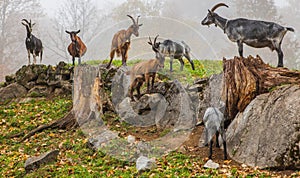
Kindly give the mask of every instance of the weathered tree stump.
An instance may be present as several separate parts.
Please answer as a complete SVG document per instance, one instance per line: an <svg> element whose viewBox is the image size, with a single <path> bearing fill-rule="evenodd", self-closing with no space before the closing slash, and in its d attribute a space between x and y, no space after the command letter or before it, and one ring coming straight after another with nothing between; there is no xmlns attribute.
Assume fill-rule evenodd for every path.
<svg viewBox="0 0 300 178"><path fill-rule="evenodd" d="M300 71L292 71L286 68L274 68L267 64L266 65L258 55L256 58L250 56L247 58L234 57L234 59L229 60L223 59L223 89L222 93L223 99L226 105L226 110L225 112L229 120L233 120L237 113L243 111L246 107L257 95L271 91L274 87L286 84L300 84Z"/></svg>

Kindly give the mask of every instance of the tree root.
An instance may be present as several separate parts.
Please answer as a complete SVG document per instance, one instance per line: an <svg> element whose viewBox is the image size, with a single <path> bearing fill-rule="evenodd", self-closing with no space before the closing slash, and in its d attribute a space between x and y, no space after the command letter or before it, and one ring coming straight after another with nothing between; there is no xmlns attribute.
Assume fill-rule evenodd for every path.
<svg viewBox="0 0 300 178"><path fill-rule="evenodd" d="M72 109L69 113L62 118L55 121L50 122L52 123L42 125L34 129L24 136L19 142L22 142L28 139L36 133L41 132L44 130L49 128L54 129L59 128L57 129L62 129L69 130L74 129L78 127L78 124L75 118L73 110Z"/></svg>

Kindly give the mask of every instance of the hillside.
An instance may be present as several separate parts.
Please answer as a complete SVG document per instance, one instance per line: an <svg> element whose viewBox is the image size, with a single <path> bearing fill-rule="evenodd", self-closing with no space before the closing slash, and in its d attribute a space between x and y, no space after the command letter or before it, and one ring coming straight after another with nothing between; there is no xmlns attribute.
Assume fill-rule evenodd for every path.
<svg viewBox="0 0 300 178"><path fill-rule="evenodd" d="M32 130L41 125L49 123L59 119L67 115L72 108L72 101L71 94L65 95L51 95L51 97L36 95L32 95L4 102L0 106L0 166L1 164L0 174L6 177L274 177L286 176L295 177L300 176L299 172L291 171L265 170L261 170L242 165L230 160L222 161L222 150L214 148L215 154L213 159L220 164L220 169L204 169L203 166L207 160L208 147L198 148L198 142L203 130L203 126L195 127L187 141L178 149L168 154L156 159L157 168L149 171L138 173L133 162L120 160L113 157L100 151L95 151L89 148L87 135L79 128L69 130L59 129L47 129L34 135L20 143L21 138ZM116 114L108 115L104 119L108 125L111 125L110 129L117 130L123 138L132 134L138 138L145 138L150 140L159 136L155 127L140 128L129 125L121 121ZM192 72L189 66L185 67L184 71L177 74L184 81L188 84L199 78L208 77L214 73L218 73L222 70L221 61L196 61L196 70ZM57 161L49 163L34 171L26 174L24 167L25 160L30 157L39 155L53 149L59 149L59 153ZM169 71L165 70L157 77L161 80L169 80L163 76ZM115 61L114 65L119 66L120 61ZM178 64L174 69L178 71Z"/></svg>

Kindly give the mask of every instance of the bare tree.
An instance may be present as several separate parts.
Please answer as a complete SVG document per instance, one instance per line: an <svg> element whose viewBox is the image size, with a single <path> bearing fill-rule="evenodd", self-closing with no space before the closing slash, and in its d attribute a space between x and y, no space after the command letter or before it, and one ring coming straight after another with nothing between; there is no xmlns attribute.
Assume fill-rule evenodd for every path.
<svg viewBox="0 0 300 178"><path fill-rule="evenodd" d="M62 58L69 59L69 55L66 49L70 42L69 37L65 32L65 30L75 31L80 29L80 36L83 41L88 45L90 41L94 38L94 33L100 29L101 25L101 21L104 15L98 10L94 0L66 0L57 12L55 17L52 22L53 24L53 29L54 33L49 34L50 40L48 44L48 48L53 52L56 57L60 59Z"/></svg>
<svg viewBox="0 0 300 178"><path fill-rule="evenodd" d="M114 9L112 15L113 15L113 19L117 21L125 19L127 14L130 14L134 16L137 15L142 15L142 17L149 16L159 16L161 13L161 8L164 2L165 1L157 0L128 0L120 5Z"/></svg>
<svg viewBox="0 0 300 178"><path fill-rule="evenodd" d="M0 0L0 42L1 40L0 47L0 81L3 81L5 74L11 73L22 65L27 63L27 54L24 41L25 41L26 33L24 26L20 23L23 18L27 18L36 21L38 20L38 17L41 17L43 13L42 14L41 6L38 0L30 0L32 1L24 0ZM33 33L38 33L38 25L36 25ZM20 52L20 51L24 50L24 53Z"/></svg>

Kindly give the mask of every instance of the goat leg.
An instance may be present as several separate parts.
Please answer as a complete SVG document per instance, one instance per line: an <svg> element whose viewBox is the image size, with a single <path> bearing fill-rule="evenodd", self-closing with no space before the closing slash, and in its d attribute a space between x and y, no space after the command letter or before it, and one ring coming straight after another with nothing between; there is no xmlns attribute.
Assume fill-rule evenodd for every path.
<svg viewBox="0 0 300 178"><path fill-rule="evenodd" d="M192 60L191 59L190 55L187 53L188 54L184 54L184 55L188 60L191 65L193 70L195 70L194 64Z"/></svg>
<svg viewBox="0 0 300 178"><path fill-rule="evenodd" d="M143 81L139 81L136 88L137 90L137 95L138 99L139 99L141 95L140 90L141 87L143 83Z"/></svg>
<svg viewBox="0 0 300 178"><path fill-rule="evenodd" d="M151 84L151 91L155 90L154 89L155 76L157 75L153 74Z"/></svg>
<svg viewBox="0 0 300 178"><path fill-rule="evenodd" d="M127 55L126 57L127 53L127 49L128 48L124 47L121 49L122 61L122 65L125 66L126 66L126 62L127 58L126 60Z"/></svg>
<svg viewBox="0 0 300 178"><path fill-rule="evenodd" d="M278 63L277 67L283 67L283 56L284 56L282 51L281 48L280 43L278 48L276 48L276 52L278 53Z"/></svg>
<svg viewBox="0 0 300 178"><path fill-rule="evenodd" d="M81 63L81 57L79 57L78 60L78 65L82 64Z"/></svg>
<svg viewBox="0 0 300 178"><path fill-rule="evenodd" d="M223 148L224 156L224 160L227 160L227 149L226 140L223 140Z"/></svg>
<svg viewBox="0 0 300 178"><path fill-rule="evenodd" d="M242 59L243 57L243 43L241 41L237 41L238 49L239 54Z"/></svg>
<svg viewBox="0 0 300 178"><path fill-rule="evenodd" d="M110 53L110 60L107 66L105 67L108 69L109 69L115 54L115 51L117 50L113 49L112 49Z"/></svg>
<svg viewBox="0 0 300 178"><path fill-rule="evenodd" d="M209 150L209 154L208 158L211 159L212 159L212 154L213 150L212 149L213 145L213 141L211 139L210 144Z"/></svg>
<svg viewBox="0 0 300 178"><path fill-rule="evenodd" d="M219 148L220 148L219 142L219 138L218 140L219 136L219 132L217 130L216 132L216 147Z"/></svg>
<svg viewBox="0 0 300 178"><path fill-rule="evenodd" d="M182 57L178 59L181 65L180 70L181 71L183 71L184 63L183 59L182 58Z"/></svg>
<svg viewBox="0 0 300 178"><path fill-rule="evenodd" d="M170 56L170 72L174 71L173 70L173 68L172 68L174 56Z"/></svg>
<svg viewBox="0 0 300 178"><path fill-rule="evenodd" d="M34 50L32 54L33 54L33 64L36 64L36 54Z"/></svg>
<svg viewBox="0 0 300 178"><path fill-rule="evenodd" d="M27 50L28 54L28 65L30 65L30 50L29 49Z"/></svg>
<svg viewBox="0 0 300 178"><path fill-rule="evenodd" d="M72 56L72 63L74 67L75 64L75 56Z"/></svg>
<svg viewBox="0 0 300 178"><path fill-rule="evenodd" d="M146 74L145 75L145 82L147 86L147 88L146 93L149 94L150 92L150 77L148 73Z"/></svg>
<svg viewBox="0 0 300 178"><path fill-rule="evenodd" d="M131 83L130 87L130 91L129 95L131 99L131 101L135 101L133 95L134 89L137 83L137 79L136 79Z"/></svg>

